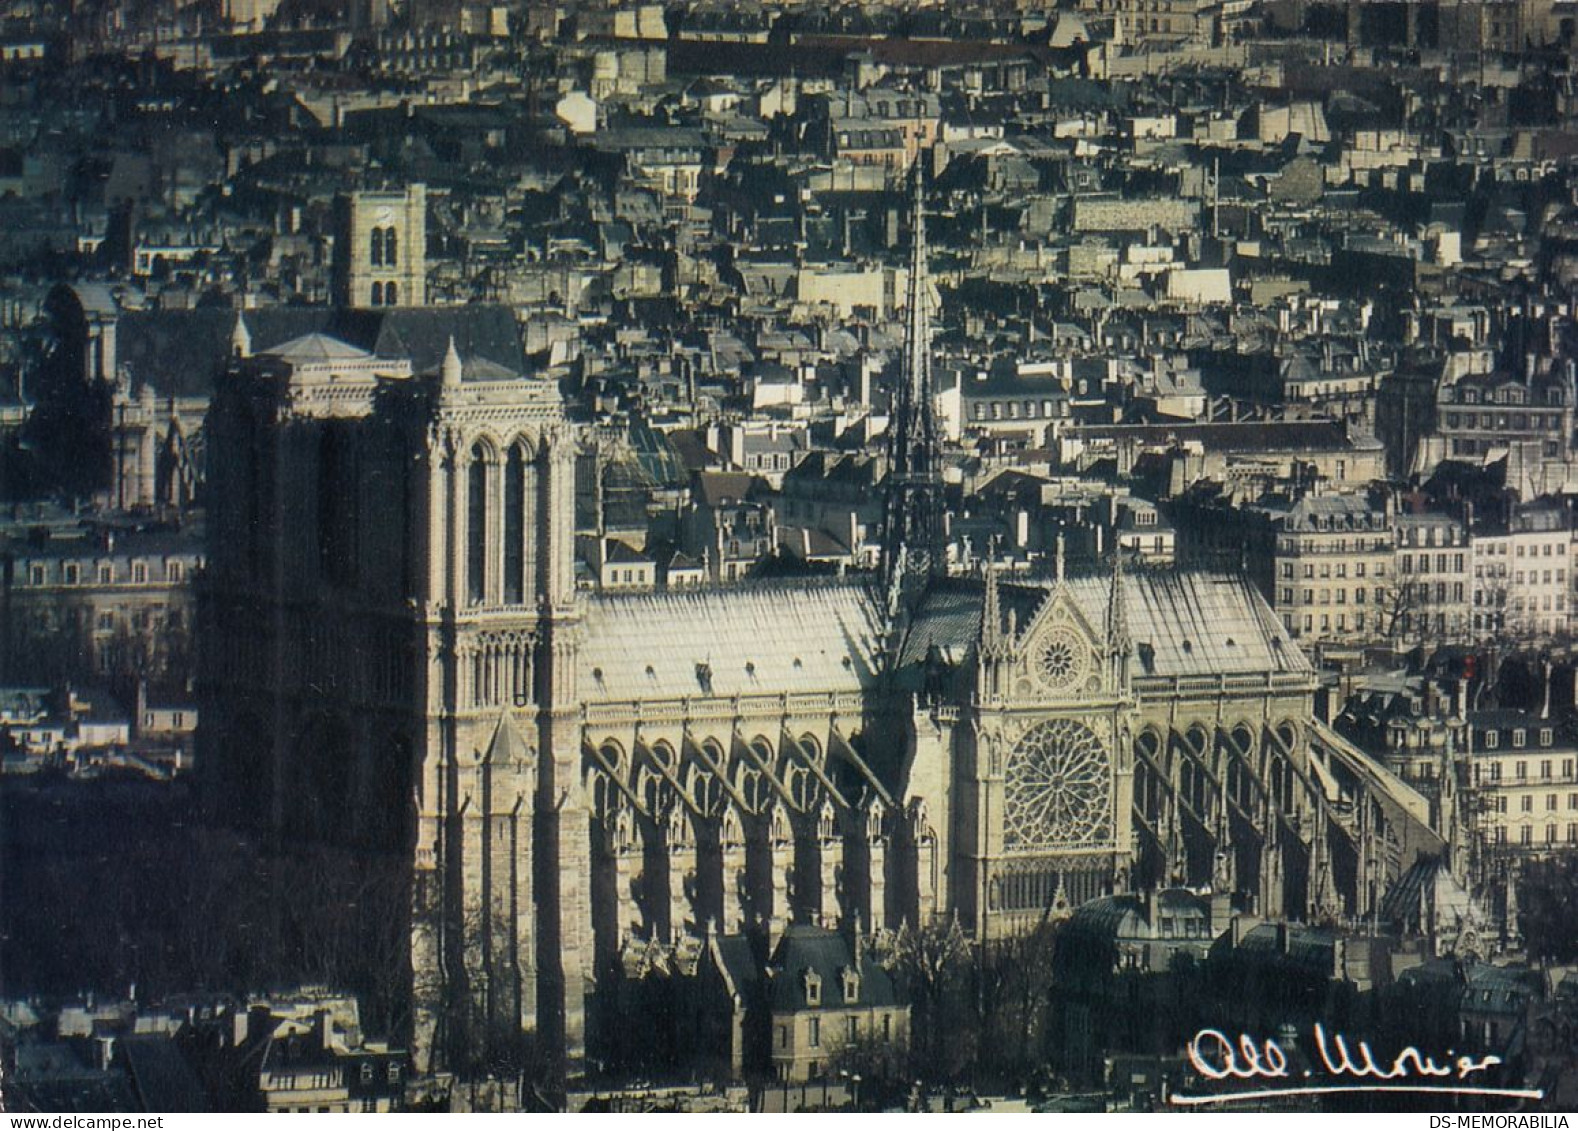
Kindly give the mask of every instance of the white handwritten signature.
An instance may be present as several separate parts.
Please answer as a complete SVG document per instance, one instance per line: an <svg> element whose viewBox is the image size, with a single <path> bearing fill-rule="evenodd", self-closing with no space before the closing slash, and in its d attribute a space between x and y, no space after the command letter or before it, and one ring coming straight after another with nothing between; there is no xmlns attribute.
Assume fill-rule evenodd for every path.
<svg viewBox="0 0 1578 1131"><path fill-rule="evenodd" d="M1329 1082L1292 1087L1219 1092L1203 1096L1173 1095L1170 1101L1176 1104L1208 1104L1284 1096L1308 1095L1337 1091L1397 1091L1487 1095L1540 1099L1544 1092L1532 1089L1497 1088L1466 1084L1473 1076L1503 1063L1494 1054L1479 1058L1447 1052L1442 1062L1410 1045L1391 1058L1378 1060L1368 1041L1360 1040L1353 1047L1344 1033L1329 1032L1318 1022L1313 1029L1314 1047ZM1214 1081L1289 1081L1294 1079L1287 1054L1276 1039L1240 1034L1235 1041L1219 1029L1209 1028L1198 1031L1186 1046L1189 1062L1202 1077ZM1308 1079L1315 1074L1306 1069L1300 1076Z"/></svg>

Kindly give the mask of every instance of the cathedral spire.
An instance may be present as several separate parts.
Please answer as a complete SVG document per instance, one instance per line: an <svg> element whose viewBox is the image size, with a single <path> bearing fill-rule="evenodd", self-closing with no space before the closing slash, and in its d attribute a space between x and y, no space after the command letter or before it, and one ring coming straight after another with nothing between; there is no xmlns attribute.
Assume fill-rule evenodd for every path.
<svg viewBox="0 0 1578 1131"><path fill-rule="evenodd" d="M1125 692L1129 686L1129 667L1133 644L1128 621L1126 596L1124 587L1122 547L1118 546L1114 555L1113 568L1110 588L1106 622L1108 658L1116 686Z"/></svg>
<svg viewBox="0 0 1578 1131"><path fill-rule="evenodd" d="M1002 649L1003 639L1000 598L997 574L989 557L985 565L985 592L979 643L979 648L983 657L996 658Z"/></svg>
<svg viewBox="0 0 1578 1131"><path fill-rule="evenodd" d="M1114 555L1107 616L1108 649L1115 656L1127 655L1132 646L1127 616L1127 604L1125 598L1122 553L1121 546Z"/></svg>
<svg viewBox="0 0 1578 1131"><path fill-rule="evenodd" d="M946 573L946 556L943 531L940 447L930 360L929 287L925 231L923 161L917 157L914 176L913 233L907 293L907 313L902 372L894 394L889 433L889 469L886 489L883 552L883 572L887 590L901 602L918 594L929 577Z"/></svg>

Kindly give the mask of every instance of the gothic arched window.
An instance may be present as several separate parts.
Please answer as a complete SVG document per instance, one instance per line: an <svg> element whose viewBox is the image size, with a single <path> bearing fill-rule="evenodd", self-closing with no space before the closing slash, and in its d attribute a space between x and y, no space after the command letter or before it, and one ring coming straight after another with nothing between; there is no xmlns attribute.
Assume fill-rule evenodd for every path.
<svg viewBox="0 0 1578 1131"><path fill-rule="evenodd" d="M396 229L391 227L384 229L384 258L385 266L393 268L398 266L398 250Z"/></svg>
<svg viewBox="0 0 1578 1131"><path fill-rule="evenodd" d="M370 264L375 267L382 266L384 257L383 248L383 229L375 228L370 231L369 250Z"/></svg>
<svg viewBox="0 0 1578 1131"><path fill-rule="evenodd" d="M524 537L523 522L525 507L525 460L523 450L517 445L510 450L505 469L503 530L504 546L504 599L507 604L523 604L526 588L526 580L524 576Z"/></svg>
<svg viewBox="0 0 1578 1131"><path fill-rule="evenodd" d="M383 284L379 282L374 282L371 286L371 305L378 306L383 304Z"/></svg>
<svg viewBox="0 0 1578 1131"><path fill-rule="evenodd" d="M393 306L398 305L399 297L398 283L392 281L386 284L385 291L385 305Z"/></svg>
<svg viewBox="0 0 1578 1131"><path fill-rule="evenodd" d="M485 450L480 443L472 448L468 474L467 506L467 597L471 604L482 604L486 598L486 533L488 468Z"/></svg>

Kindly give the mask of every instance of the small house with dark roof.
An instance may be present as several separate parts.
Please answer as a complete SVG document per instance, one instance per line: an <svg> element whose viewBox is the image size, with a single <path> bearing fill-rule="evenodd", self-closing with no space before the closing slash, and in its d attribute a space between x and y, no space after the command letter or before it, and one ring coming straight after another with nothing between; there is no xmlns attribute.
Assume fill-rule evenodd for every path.
<svg viewBox="0 0 1578 1131"><path fill-rule="evenodd" d="M663 573L664 587L671 589L700 587L706 581L706 568L703 562L691 557L680 551L675 551L669 559Z"/></svg>
<svg viewBox="0 0 1578 1131"><path fill-rule="evenodd" d="M600 587L604 590L645 590L655 588L657 563L652 557L619 539L607 538L601 540Z"/></svg>
<svg viewBox="0 0 1578 1131"><path fill-rule="evenodd" d="M804 1081L825 1075L833 1058L844 1048L868 1040L902 1046L908 1039L910 1009L900 998L892 977L870 954L861 941L823 928L802 925L786 928L766 971L771 1033L770 1065L775 1078L788 1082Z"/></svg>

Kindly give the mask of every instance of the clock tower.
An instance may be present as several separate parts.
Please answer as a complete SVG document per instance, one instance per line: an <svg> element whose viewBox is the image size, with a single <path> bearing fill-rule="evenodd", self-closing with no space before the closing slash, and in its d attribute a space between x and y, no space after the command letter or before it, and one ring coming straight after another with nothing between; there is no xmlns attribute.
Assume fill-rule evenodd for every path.
<svg viewBox="0 0 1578 1131"><path fill-rule="evenodd" d="M333 294L336 305L360 308L426 305L426 185L415 184L398 191L358 192L342 195L335 200Z"/></svg>

